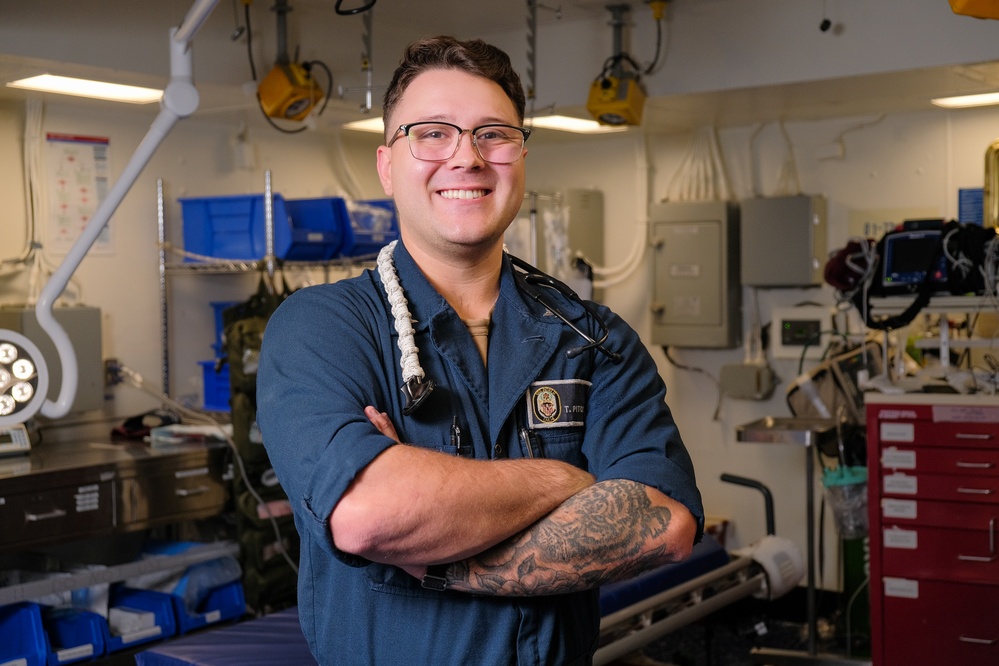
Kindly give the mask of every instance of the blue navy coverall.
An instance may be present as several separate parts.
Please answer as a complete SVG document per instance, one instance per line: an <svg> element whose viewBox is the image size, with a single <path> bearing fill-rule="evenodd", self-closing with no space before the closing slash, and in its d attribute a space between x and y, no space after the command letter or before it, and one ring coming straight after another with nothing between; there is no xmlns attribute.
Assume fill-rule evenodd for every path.
<svg viewBox="0 0 999 666"><path fill-rule="evenodd" d="M578 335L519 289L508 258L504 257L500 291L493 313L488 346L488 372L464 322L424 277L401 242L393 254L399 279L409 302L421 365L438 386L415 414L404 416L397 337L387 297L375 270L334 284L304 288L291 295L271 318L265 332L258 378L258 421L271 462L292 503L301 542L299 600L300 624L320 664L549 665L589 664L599 631L598 590L537 597L494 597L422 589L420 582L396 567L369 562L337 550L329 532L328 516L357 474L395 441L379 433L362 412L369 403L388 414L404 442L479 459L538 456L560 459L589 470L598 480L628 479L654 487L688 507L703 528L703 511L690 460L665 401L665 388L654 363L635 331L600 305L611 332L607 345L625 357L617 365L595 350L569 360L565 351L584 343ZM584 330L591 324L580 306L547 289L546 294ZM450 428L456 416L463 437L459 447L452 445Z"/></svg>

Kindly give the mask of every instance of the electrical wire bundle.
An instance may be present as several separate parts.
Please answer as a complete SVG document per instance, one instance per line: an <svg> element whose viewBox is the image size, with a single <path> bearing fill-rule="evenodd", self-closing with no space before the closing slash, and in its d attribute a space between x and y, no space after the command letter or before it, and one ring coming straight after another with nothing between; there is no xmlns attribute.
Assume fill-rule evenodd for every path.
<svg viewBox="0 0 999 666"><path fill-rule="evenodd" d="M30 97L25 103L25 125L23 146L24 184L26 212L25 244L20 254L15 257L0 259L0 280L19 273L27 273L28 281L25 297L17 299L17 304L34 305L39 298L42 288L55 269L48 261L43 251L43 245L39 237L38 220L44 216L45 204L43 196L44 169L43 150L45 139L42 127L44 114L43 101ZM79 301L81 293L80 285L72 279L68 283L75 301ZM67 297L65 291L61 297Z"/></svg>
<svg viewBox="0 0 999 666"><path fill-rule="evenodd" d="M678 167L669 183L664 201L700 201L727 200L730 196L730 189L724 162L718 143L716 127L706 126L698 129L692 134L691 139Z"/></svg>
<svg viewBox="0 0 999 666"><path fill-rule="evenodd" d="M990 301L996 309L999 309L999 234L986 244L983 264L981 268L984 282L984 295L988 297Z"/></svg>

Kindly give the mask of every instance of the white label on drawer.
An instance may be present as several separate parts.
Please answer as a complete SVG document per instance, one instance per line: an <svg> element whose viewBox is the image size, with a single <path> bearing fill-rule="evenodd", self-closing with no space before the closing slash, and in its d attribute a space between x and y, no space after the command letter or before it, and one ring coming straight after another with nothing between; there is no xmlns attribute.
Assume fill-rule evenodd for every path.
<svg viewBox="0 0 999 666"><path fill-rule="evenodd" d="M918 549L917 536L917 532L913 530L909 530L892 527L884 530L884 548L909 549Z"/></svg>
<svg viewBox="0 0 999 666"><path fill-rule="evenodd" d="M880 439L884 442L912 442L914 439L914 424L908 423L889 423L880 423Z"/></svg>
<svg viewBox="0 0 999 666"><path fill-rule="evenodd" d="M912 450L901 450L894 447L888 447L882 451L882 466L894 469L916 469L916 452Z"/></svg>
<svg viewBox="0 0 999 666"><path fill-rule="evenodd" d="M893 597L915 599L919 599L919 581L907 579L890 577L884 577L883 582L886 597Z"/></svg>
<svg viewBox="0 0 999 666"><path fill-rule="evenodd" d="M206 623L214 623L220 621L222 618L221 610L215 610L207 613L203 615L203 618Z"/></svg>
<svg viewBox="0 0 999 666"><path fill-rule="evenodd" d="M98 486L86 486L79 489L80 491L75 495L76 513L98 510L100 506L100 498Z"/></svg>
<svg viewBox="0 0 999 666"><path fill-rule="evenodd" d="M882 511L883 518L908 519L913 519L917 518L917 502L913 500L881 499Z"/></svg>
<svg viewBox="0 0 999 666"><path fill-rule="evenodd" d="M917 490L917 477L901 473L896 473L883 476L883 488L885 493L908 494L916 494Z"/></svg>
<svg viewBox="0 0 999 666"><path fill-rule="evenodd" d="M987 406L935 405L931 408L934 422L977 423L994 423L999 422L999 407Z"/></svg>

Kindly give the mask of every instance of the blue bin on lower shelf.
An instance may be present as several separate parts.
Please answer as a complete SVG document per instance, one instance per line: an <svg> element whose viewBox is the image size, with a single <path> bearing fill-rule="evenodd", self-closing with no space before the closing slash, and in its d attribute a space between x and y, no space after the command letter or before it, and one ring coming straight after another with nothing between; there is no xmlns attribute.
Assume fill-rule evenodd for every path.
<svg viewBox="0 0 999 666"><path fill-rule="evenodd" d="M46 666L47 656L46 640L42 623L40 607L36 603L21 602L0 607L0 664L16 664L20 666Z"/></svg>
<svg viewBox="0 0 999 666"><path fill-rule="evenodd" d="M122 587L112 588L110 603L111 608L131 609L140 612L153 613L153 622L148 626L137 627L120 633L108 624L104 625L109 633L104 635L107 652L109 653L129 648L133 646L170 637L176 635L176 624L173 608L169 595L151 591Z"/></svg>
<svg viewBox="0 0 999 666"><path fill-rule="evenodd" d="M91 660L104 654L105 650L105 639L107 623L104 617L91 611L74 608L58 608L45 610L42 615L42 622L47 638L47 666L57 666Z"/></svg>
<svg viewBox="0 0 999 666"><path fill-rule="evenodd" d="M229 364L224 362L216 373L216 360L199 361L202 367L204 402L204 409L208 411L227 412L231 411L230 398L231 393Z"/></svg>
<svg viewBox="0 0 999 666"><path fill-rule="evenodd" d="M222 301L218 302L211 302L210 304L213 309L215 326L215 339L212 345L217 359L223 359L227 356L224 341L224 332L225 328L224 317L224 311L233 306L240 304L242 301Z"/></svg>
<svg viewBox="0 0 999 666"><path fill-rule="evenodd" d="M223 621L238 619L245 613L246 607L243 587L241 581L235 581L220 586L211 591L204 600L193 613L186 608L183 599L177 595L169 595L172 601L178 630L181 634Z"/></svg>

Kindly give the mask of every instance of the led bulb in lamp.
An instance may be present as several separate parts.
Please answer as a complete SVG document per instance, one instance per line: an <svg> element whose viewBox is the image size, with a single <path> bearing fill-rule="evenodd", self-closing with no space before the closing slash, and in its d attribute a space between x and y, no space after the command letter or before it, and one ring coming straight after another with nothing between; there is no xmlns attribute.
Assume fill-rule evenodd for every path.
<svg viewBox="0 0 999 666"><path fill-rule="evenodd" d="M0 426L19 424L24 423L38 412L46 398L48 387L48 373L43 357L35 344L19 333L9 330L0 330Z"/></svg>

